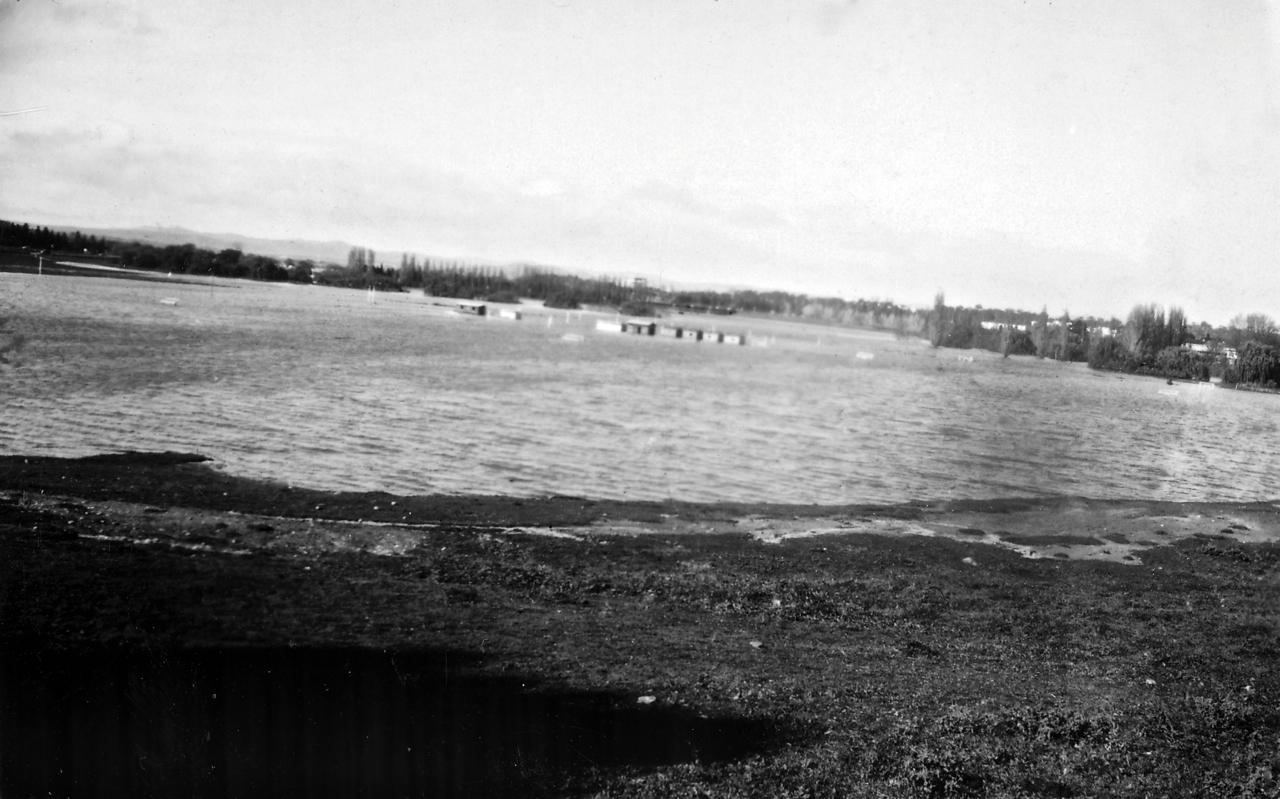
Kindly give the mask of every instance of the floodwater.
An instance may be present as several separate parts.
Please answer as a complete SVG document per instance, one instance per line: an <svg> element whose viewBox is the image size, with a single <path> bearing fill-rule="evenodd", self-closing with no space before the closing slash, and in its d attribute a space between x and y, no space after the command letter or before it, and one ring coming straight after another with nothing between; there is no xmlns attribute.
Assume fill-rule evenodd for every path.
<svg viewBox="0 0 1280 799"><path fill-rule="evenodd" d="M1262 500L1276 497L1270 476L1280 471L1279 397L1093 372L1081 365L940 349L883 333L742 317L673 317L663 321L748 335L749 347L599 332L594 322L614 316L523 307L520 321L462 315L423 296L227 281L188 284L0 274L0 325L28 338L16 364L0 365L0 452L73 456L131 449L199 452L230 473L334 490L378 489L395 493L562 494L602 498L844 503L1050 495L1177 500Z"/></svg>

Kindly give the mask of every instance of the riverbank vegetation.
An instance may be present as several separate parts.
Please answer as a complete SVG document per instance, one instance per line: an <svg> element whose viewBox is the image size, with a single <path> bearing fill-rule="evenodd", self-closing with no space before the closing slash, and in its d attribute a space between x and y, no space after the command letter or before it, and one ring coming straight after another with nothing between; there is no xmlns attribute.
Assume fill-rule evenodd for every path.
<svg viewBox="0 0 1280 799"><path fill-rule="evenodd" d="M1241 350L1237 362L1229 366L1225 373L1224 381L1234 384L1237 388L1272 391L1280 390L1280 351L1276 347L1251 341Z"/></svg>
<svg viewBox="0 0 1280 799"><path fill-rule="evenodd" d="M1280 332L1271 317L1258 313L1236 316L1228 326L1213 328L1205 324L1189 325L1181 309L1173 308L1166 312L1156 304L1135 306L1125 324L1112 335L1101 338L1090 350L1088 361L1092 368L1184 380L1206 381L1217 379L1224 384L1244 389L1275 390L1280 384Z"/></svg>
<svg viewBox="0 0 1280 799"><path fill-rule="evenodd" d="M940 293L926 319L925 334L934 346L986 349L1008 355L1030 355L1058 360L1085 362L1094 369L1181 380L1204 381L1217 380L1236 388L1270 391L1280 389L1280 328L1270 316L1259 313L1235 316L1227 326L1214 327L1205 323L1191 324L1180 307L1164 308L1155 303L1135 305L1125 321L1071 316L1066 312L1052 320L1045 308L1039 313L949 306Z"/></svg>

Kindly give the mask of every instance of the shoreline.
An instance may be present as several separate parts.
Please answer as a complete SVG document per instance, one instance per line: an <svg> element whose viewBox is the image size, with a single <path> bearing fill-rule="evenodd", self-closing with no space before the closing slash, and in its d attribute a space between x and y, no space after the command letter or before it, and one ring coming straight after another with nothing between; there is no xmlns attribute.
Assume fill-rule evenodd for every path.
<svg viewBox="0 0 1280 799"><path fill-rule="evenodd" d="M426 531L444 526L576 538L595 535L671 535L704 534L745 535L759 542L775 544L789 539L857 535L908 535L943 538L1012 550L1025 558L1096 559L1136 565L1143 551L1189 538L1247 544L1280 541L1280 502L1190 502L1089 499L1065 496L970 500L917 501L894 504L810 505L766 503L602 500L571 496L528 497L497 495L395 495L384 492L331 492L229 475L212 468L208 456L191 453L133 451L76 458L0 455L0 492L36 493L143 506L174 516L225 513L304 523L346 522L383 530L385 538L395 538L391 531Z"/></svg>

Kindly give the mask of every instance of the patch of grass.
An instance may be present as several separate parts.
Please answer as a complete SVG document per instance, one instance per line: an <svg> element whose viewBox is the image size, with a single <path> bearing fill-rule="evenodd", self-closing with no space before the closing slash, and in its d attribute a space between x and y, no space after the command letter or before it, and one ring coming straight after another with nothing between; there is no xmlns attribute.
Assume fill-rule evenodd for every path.
<svg viewBox="0 0 1280 799"><path fill-rule="evenodd" d="M173 518L144 511L154 500L104 514L76 501L24 499L8 493L0 529L0 646L32 641L54 648L89 644L353 647L358 650L440 649L475 653L483 673L535 676L540 684L638 698L689 716L753 720L780 733L774 744L735 759L638 764L592 763L557 777L551 794L632 797L721 795L814 797L1269 796L1280 790L1280 636L1273 613L1280 604L1280 546L1191 539L1144 551L1142 565L1028 559L970 541L863 534L762 544L737 534L594 536L578 541L505 534L491 527L443 526L418 531L417 546L399 558L349 552L320 554L284 543L337 532L327 521L281 518L253 534L254 555L234 556L75 538L77 531L148 538ZM478 521L526 509L512 501L491 507L469 497L450 509ZM253 523L243 516L214 514L198 532L211 543ZM305 498L360 511L380 498ZM592 513L601 503L561 497L563 512ZM102 480L141 474L120 463L102 465ZM195 463L169 468L201 480Z"/></svg>

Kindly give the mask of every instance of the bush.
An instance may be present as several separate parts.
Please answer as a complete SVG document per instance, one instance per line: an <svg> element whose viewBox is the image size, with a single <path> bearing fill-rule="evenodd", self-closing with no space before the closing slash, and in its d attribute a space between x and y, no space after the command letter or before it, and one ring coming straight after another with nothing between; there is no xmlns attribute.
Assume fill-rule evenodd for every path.
<svg viewBox="0 0 1280 799"><path fill-rule="evenodd" d="M550 295L544 302L545 307L559 309L575 310L581 308L579 300L573 294L562 292Z"/></svg>
<svg viewBox="0 0 1280 799"><path fill-rule="evenodd" d="M941 346L952 348L963 349L972 348L975 344L975 332L973 327L968 325L954 325L947 329L941 338Z"/></svg>
<svg viewBox="0 0 1280 799"><path fill-rule="evenodd" d="M1036 354L1036 347L1032 337L1027 331L1013 330L1009 332L1009 344L1007 352L1008 355L1032 355Z"/></svg>
<svg viewBox="0 0 1280 799"><path fill-rule="evenodd" d="M658 317L657 309L650 303L635 301L628 301L623 303L619 308L620 313L637 317Z"/></svg>
<svg viewBox="0 0 1280 799"><path fill-rule="evenodd" d="M1115 337L1108 336L1101 339L1091 348L1088 359L1089 367L1095 369L1128 372L1133 372L1138 364L1133 355Z"/></svg>
<svg viewBox="0 0 1280 799"><path fill-rule="evenodd" d="M1272 388L1280 384L1280 352L1271 347L1251 342L1241 351L1237 364L1238 382Z"/></svg>
<svg viewBox="0 0 1280 799"><path fill-rule="evenodd" d="M510 290L501 290L487 295L484 299L489 302L511 304L520 304L521 300L515 292Z"/></svg>
<svg viewBox="0 0 1280 799"><path fill-rule="evenodd" d="M1157 354L1154 366L1154 373L1163 377L1193 380L1209 380L1209 366L1211 358L1204 354L1191 352L1177 347L1166 347Z"/></svg>

